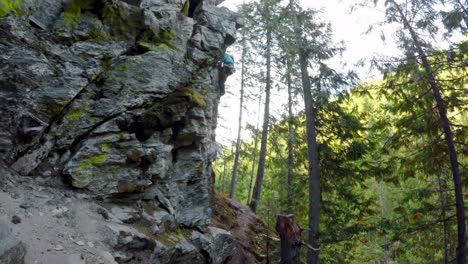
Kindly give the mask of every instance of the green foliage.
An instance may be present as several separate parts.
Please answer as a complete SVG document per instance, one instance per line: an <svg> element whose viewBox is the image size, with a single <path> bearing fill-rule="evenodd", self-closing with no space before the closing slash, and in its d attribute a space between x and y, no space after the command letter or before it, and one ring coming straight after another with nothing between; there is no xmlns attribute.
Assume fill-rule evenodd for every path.
<svg viewBox="0 0 468 264"><path fill-rule="evenodd" d="M321 242L321 263L377 263L382 260L384 252L384 241L387 241L387 253L390 263L443 263L444 222L447 228L449 258L454 259L456 244L456 229L453 188L451 182L446 146L441 135L439 120L424 72L419 65L406 63L387 73L384 80L360 85L349 94L334 101L326 101L317 107L317 128L322 175ZM429 63L439 66L436 77L441 88L453 129L456 144L461 147L466 144L467 106L466 87L468 72L465 62L468 58L465 41L449 51L433 51ZM270 130L264 182L258 213L265 222L274 223L274 215L285 212L287 207L286 191L287 159L287 118L273 124ZM300 115L293 119L295 141L294 150L294 216L300 226L306 227L308 218L308 185L307 146L305 142L305 118ZM255 143L251 140L243 144L240 161L235 199L246 203ZM226 193L234 158L232 146L225 146L220 160L214 166L217 177L217 190ZM459 153L459 159L465 171L468 161L464 154ZM466 198L468 183L465 179L464 184ZM253 137L261 132L252 129ZM382 207L386 213L382 216Z"/></svg>
<svg viewBox="0 0 468 264"><path fill-rule="evenodd" d="M15 15L19 15L22 14L21 6L23 5L23 1L25 0L0 0L0 18L4 16L5 16L11 12Z"/></svg>

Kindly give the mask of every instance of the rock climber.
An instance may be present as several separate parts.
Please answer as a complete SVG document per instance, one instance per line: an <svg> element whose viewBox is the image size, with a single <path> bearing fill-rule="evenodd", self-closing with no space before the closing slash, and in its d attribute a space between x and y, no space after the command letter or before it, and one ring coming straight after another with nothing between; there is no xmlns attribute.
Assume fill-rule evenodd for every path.
<svg viewBox="0 0 468 264"><path fill-rule="evenodd" d="M223 95L225 94L225 83L228 77L228 76L232 75L235 71L234 63L234 59L232 55L226 54L225 54L219 65L220 67L219 74L219 78L220 94Z"/></svg>

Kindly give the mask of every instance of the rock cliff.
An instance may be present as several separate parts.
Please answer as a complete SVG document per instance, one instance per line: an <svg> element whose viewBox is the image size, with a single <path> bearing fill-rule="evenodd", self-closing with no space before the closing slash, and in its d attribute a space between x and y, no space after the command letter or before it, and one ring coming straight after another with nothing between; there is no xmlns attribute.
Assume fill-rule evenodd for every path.
<svg viewBox="0 0 468 264"><path fill-rule="evenodd" d="M215 133L219 92L217 63L229 45L235 42L236 30L243 25L241 19L227 9L218 7L219 0L190 0L190 6L183 0L41 0L8 1L1 0L0 5L0 153L0 181L4 203L11 200L7 206L0 207L4 214L0 219L0 241L7 241L12 247L3 251L0 243L0 260L14 250L28 263L225 263L232 255L233 238L229 232L209 226L211 214L209 203L213 185L211 163L216 158L218 147L215 141ZM27 241L27 230L42 225L38 219L42 217L63 226L62 232L69 234L73 243L86 241L77 240L79 236L95 236L91 253L68 254L58 262L53 262L47 254L41 258L30 252L42 252L36 242L11 240L9 222L12 214L19 214L30 227L25 229L14 226L13 230ZM60 245L45 252L60 252L67 249ZM82 221L91 221L95 227L84 227ZM28 253L28 247L36 248Z"/></svg>

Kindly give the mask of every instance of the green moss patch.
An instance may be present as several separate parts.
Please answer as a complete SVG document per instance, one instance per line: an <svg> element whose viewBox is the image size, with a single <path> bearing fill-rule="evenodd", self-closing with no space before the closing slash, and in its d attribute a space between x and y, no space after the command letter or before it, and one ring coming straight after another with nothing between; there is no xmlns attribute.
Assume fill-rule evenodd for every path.
<svg viewBox="0 0 468 264"><path fill-rule="evenodd" d="M97 154L91 155L82 160L79 164L79 168L82 169L91 168L97 165L101 164L105 162L108 155L107 153L101 153Z"/></svg>
<svg viewBox="0 0 468 264"><path fill-rule="evenodd" d="M236 209L230 202L227 198L219 194L215 194L214 204L212 209L213 211L212 218L211 218L213 226L224 229L228 231L234 228L238 225L237 220L238 215Z"/></svg>
<svg viewBox="0 0 468 264"><path fill-rule="evenodd" d="M128 10L115 6L109 3L106 3L102 15L104 24L108 25L114 33L115 36L123 37L128 30L131 25L130 18L130 14Z"/></svg>
<svg viewBox="0 0 468 264"><path fill-rule="evenodd" d="M75 27L78 22L83 12L92 10L94 9L96 4L96 0L76 0L69 3L65 10L64 17L64 19L66 22L67 27Z"/></svg>
<svg viewBox="0 0 468 264"><path fill-rule="evenodd" d="M64 118L65 120L70 121L79 121L83 116L85 114L88 107L88 105L84 105L83 107L79 108L76 106L71 108L66 114Z"/></svg>
<svg viewBox="0 0 468 264"><path fill-rule="evenodd" d="M177 227L177 228L170 230L168 230L165 232L156 236L156 240L160 241L162 243L166 246L169 247L173 247L178 244L181 240L190 236L192 232L190 229L183 228L181 227Z"/></svg>
<svg viewBox="0 0 468 264"><path fill-rule="evenodd" d="M193 89L189 87L185 87L187 88L183 88L176 91L172 94L168 96L168 100L170 101L172 96L173 97L184 98L188 100L190 102L201 108L207 107L206 106L206 102L204 96Z"/></svg>
<svg viewBox="0 0 468 264"><path fill-rule="evenodd" d="M163 50L170 51L174 50L174 47L172 43L173 40L175 35L173 31L168 29L162 31L158 34L155 34L150 31L148 31L137 41L137 45L138 47L146 50L147 51L152 51Z"/></svg>
<svg viewBox="0 0 468 264"><path fill-rule="evenodd" d="M23 4L23 0L0 0L0 17L6 16L7 14L12 13L15 15L20 15L24 12L23 11L21 8L21 7Z"/></svg>
<svg viewBox="0 0 468 264"><path fill-rule="evenodd" d="M127 9L107 2L102 8L100 1L94 0L72 0L65 9L64 18L66 26L73 28L77 25L85 12L93 13L98 16L104 25L108 26L111 36L106 32L102 26L90 30L89 34L89 38L98 41L106 41L112 39L110 38L124 39L131 25L131 16L135 16ZM100 24L100 22L95 24Z"/></svg>

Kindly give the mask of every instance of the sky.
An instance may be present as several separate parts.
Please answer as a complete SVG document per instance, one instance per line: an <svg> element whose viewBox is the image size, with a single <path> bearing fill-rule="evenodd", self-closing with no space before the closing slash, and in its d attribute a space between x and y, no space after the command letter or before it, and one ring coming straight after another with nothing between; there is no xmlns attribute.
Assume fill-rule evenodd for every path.
<svg viewBox="0 0 468 264"><path fill-rule="evenodd" d="M331 22L333 31L334 41L344 41L346 48L341 58L335 63L337 68L344 71L353 70L357 72L361 80L365 81L379 78L379 74L366 68L359 68L354 65L361 59L371 59L373 55L394 55L399 51L395 46L382 41L380 31L376 31L369 34L364 34L370 25L384 20L384 11L377 8L371 9L363 9L350 13L350 4L355 1L335 0L301 0L301 6L305 8L322 9L322 19ZM239 111L240 69L238 65L236 74L229 77L226 83L226 87L227 93L221 99L217 132L217 141L223 144L227 144L231 140L235 140L237 136L238 116ZM278 116L286 110L285 105L285 96L275 91L272 91L272 104L271 108L274 116ZM257 122L258 103L248 101L244 115L243 126L247 123L251 124L255 126ZM242 3L244 0L227 0L220 5L226 7L232 10L237 10L236 6ZM245 132L241 138L245 139L251 136ZM235 59L241 56L234 53ZM393 31L387 28L385 33ZM227 51L233 53L232 49ZM262 121L260 117L260 125Z"/></svg>

